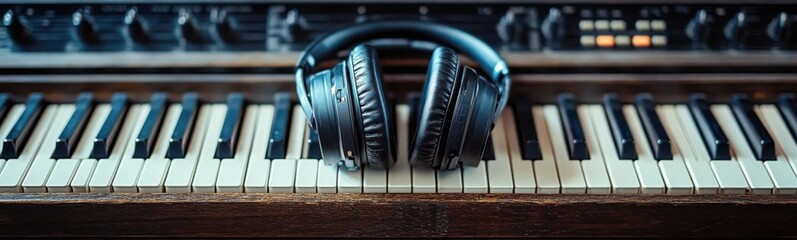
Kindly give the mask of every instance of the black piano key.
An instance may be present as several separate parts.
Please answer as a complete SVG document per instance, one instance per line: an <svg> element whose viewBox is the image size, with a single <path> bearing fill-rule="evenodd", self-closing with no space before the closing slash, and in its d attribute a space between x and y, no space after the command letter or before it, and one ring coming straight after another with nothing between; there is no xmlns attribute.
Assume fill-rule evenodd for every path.
<svg viewBox="0 0 797 240"><path fill-rule="evenodd" d="M19 157L29 138L41 114L44 103L43 95L39 93L32 93L29 97L25 104L25 110L15 123L7 136L3 139L3 148L0 154L0 158L11 159Z"/></svg>
<svg viewBox="0 0 797 240"><path fill-rule="evenodd" d="M782 117L786 123L791 133L793 138L797 138L797 100L793 94L782 94L779 98L777 103L779 112L781 113Z"/></svg>
<svg viewBox="0 0 797 240"><path fill-rule="evenodd" d="M11 107L12 103L12 101L8 94L0 94L0 122L2 121L7 113Z"/></svg>
<svg viewBox="0 0 797 240"><path fill-rule="evenodd" d="M690 99L689 103L689 107L695 122L698 127L702 137L712 159L715 160L730 160L729 141L711 112L708 104L703 94L693 94Z"/></svg>
<svg viewBox="0 0 797 240"><path fill-rule="evenodd" d="M604 107L618 154L619 158L625 160L633 160L637 159L637 153L635 147L635 141L632 135L622 109L622 105L616 94L610 94L612 93L604 95L603 102Z"/></svg>
<svg viewBox="0 0 797 240"><path fill-rule="evenodd" d="M94 140L94 142L90 157L96 159L104 159L108 158L115 143L123 121L127 112L128 98L126 93L116 93L112 96L111 103L111 110L103 125Z"/></svg>
<svg viewBox="0 0 797 240"><path fill-rule="evenodd" d="M169 140L169 145L167 150L166 157L171 159L178 158L184 158L187 153L191 138L191 134L198 110L199 101L197 93L187 93L183 95L181 105L182 109L174 130Z"/></svg>
<svg viewBox="0 0 797 240"><path fill-rule="evenodd" d="M151 97L150 106L150 111L140 131L135 139L133 158L149 158L152 153L159 129L161 125L163 117L168 106L168 95L165 93L156 93Z"/></svg>
<svg viewBox="0 0 797 240"><path fill-rule="evenodd" d="M561 122L564 127L563 129L567 139L567 144L571 160L584 160L589 159L589 155L586 143L586 141L582 126L581 126L577 112L576 105L572 94L561 94L558 98L558 106L561 118Z"/></svg>
<svg viewBox="0 0 797 240"><path fill-rule="evenodd" d="M741 128L754 154L758 160L776 160L775 148L774 141L753 109L753 105L746 95L740 94L736 94L732 96L731 105L732 112Z"/></svg>
<svg viewBox="0 0 797 240"><path fill-rule="evenodd" d="M94 106L94 101L93 94L89 93L83 93L78 96L76 103L76 109L58 138L56 139L55 148L51 158L56 159L63 159L71 157L83 132L86 123L90 117Z"/></svg>
<svg viewBox="0 0 797 240"><path fill-rule="evenodd" d="M217 145L215 153L215 158L220 159L225 159L234 158L238 134L240 128L242 116L245 109L244 102L244 96L240 93L233 93L228 95L227 106L227 110L220 135L217 140Z"/></svg>
<svg viewBox="0 0 797 240"><path fill-rule="evenodd" d="M419 120L420 114L420 108L421 94L417 92L413 92L408 96L409 114L408 127L407 131L409 131L409 136L415 136L415 132L417 129L417 125ZM412 148L412 143L408 145Z"/></svg>
<svg viewBox="0 0 797 240"><path fill-rule="evenodd" d="M482 157L482 160L495 160L494 148L492 139L492 135L488 136L487 142L486 142Z"/></svg>
<svg viewBox="0 0 797 240"><path fill-rule="evenodd" d="M284 159L286 155L287 147L288 130L290 129L291 115L291 102L290 95L286 93L279 93L274 96L274 103L275 111L271 129L265 159ZM318 137L316 131L316 138Z"/></svg>
<svg viewBox="0 0 797 240"><path fill-rule="evenodd" d="M533 120L532 106L529 100L524 97L519 97L514 99L513 103L514 109L514 116L516 124L518 142L520 143L522 159L527 160L538 160L542 159L538 138L536 132L534 118Z"/></svg>
<svg viewBox="0 0 797 240"><path fill-rule="evenodd" d="M641 94L637 96L636 105L638 113L641 119L642 124L648 139L649 144L653 150L654 158L658 160L672 160L671 142L656 111L652 96L649 94Z"/></svg>
<svg viewBox="0 0 797 240"><path fill-rule="evenodd" d="M311 129L308 138L308 149L306 158L309 159L322 159L322 154L318 137L318 133L316 129Z"/></svg>

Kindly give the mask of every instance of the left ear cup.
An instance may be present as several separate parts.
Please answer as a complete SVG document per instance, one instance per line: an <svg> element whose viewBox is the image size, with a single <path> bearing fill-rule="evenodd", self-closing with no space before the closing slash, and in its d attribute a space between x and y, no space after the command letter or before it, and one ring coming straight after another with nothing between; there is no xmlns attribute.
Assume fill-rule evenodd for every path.
<svg viewBox="0 0 797 240"><path fill-rule="evenodd" d="M392 134L394 132L389 117L387 103L384 94L382 84L382 75L378 59L375 50L370 46L363 44L357 46L351 50L348 58L348 62L351 75L352 86L357 101L353 103L355 107L354 109L359 109L359 113L355 113L355 120L361 120L360 124L362 131L362 135L360 139L364 150L364 155L369 165L373 167L386 168L391 166L395 163L396 155Z"/></svg>
<svg viewBox="0 0 797 240"><path fill-rule="evenodd" d="M458 80L457 74L459 67L458 57L454 51L445 47L440 47L435 49L430 60L427 75L427 79L424 86L420 109L416 133L411 144L410 163L414 166L439 167L442 156L437 152L443 149L438 150L440 145L446 140L444 136L447 126L446 121L446 117L449 113L450 102L454 94L455 85Z"/></svg>

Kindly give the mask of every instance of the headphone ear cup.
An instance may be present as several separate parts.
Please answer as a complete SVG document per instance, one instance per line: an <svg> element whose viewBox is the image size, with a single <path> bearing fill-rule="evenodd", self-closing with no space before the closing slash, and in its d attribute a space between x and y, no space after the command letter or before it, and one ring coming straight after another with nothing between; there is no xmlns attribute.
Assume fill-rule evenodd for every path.
<svg viewBox="0 0 797 240"><path fill-rule="evenodd" d="M447 116L449 116L449 106L454 93L455 86L459 80L458 72L459 66L459 60L457 54L451 49L444 47L438 47L433 53L431 57L427 73L427 78L424 87L418 114L419 118L416 133L411 144L410 163L415 166L439 167L444 154L439 152L439 146L443 145L446 140L444 137L448 129Z"/></svg>
<svg viewBox="0 0 797 240"><path fill-rule="evenodd" d="M355 109L359 109L355 115L355 120L360 120L361 132L360 145L364 148L363 152L370 167L387 168L391 166L395 163L396 155L394 139L392 135L394 132L382 86L382 75L375 49L367 45L363 44L357 46L351 50L348 58L351 80L351 86L355 89L354 93L356 96Z"/></svg>

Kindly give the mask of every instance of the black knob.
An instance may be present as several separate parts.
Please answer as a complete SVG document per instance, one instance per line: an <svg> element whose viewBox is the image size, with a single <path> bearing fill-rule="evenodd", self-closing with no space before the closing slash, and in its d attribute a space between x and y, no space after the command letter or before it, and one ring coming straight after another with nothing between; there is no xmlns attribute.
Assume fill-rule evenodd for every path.
<svg viewBox="0 0 797 240"><path fill-rule="evenodd" d="M739 44L744 43L746 39L749 26L747 18L747 14L743 11L742 11L733 16L725 26L723 30L725 37L730 41Z"/></svg>
<svg viewBox="0 0 797 240"><path fill-rule="evenodd" d="M72 23L74 27L75 33L78 39L84 42L89 43L94 42L98 40L98 35L97 26L92 17L87 13L81 10L77 10L72 16Z"/></svg>
<svg viewBox="0 0 797 240"><path fill-rule="evenodd" d="M516 20L516 15L514 11L508 11L499 21L496 27L498 35L503 42L507 43L511 42L517 30L515 26Z"/></svg>
<svg viewBox="0 0 797 240"><path fill-rule="evenodd" d="M685 29L686 34L693 42L700 43L705 43L709 37L711 30L711 25L712 19L705 9L700 9L702 10L697 11L695 15L686 26Z"/></svg>
<svg viewBox="0 0 797 240"><path fill-rule="evenodd" d="M138 12L138 8L132 7L126 14L124 20L129 39L135 42L141 43L149 41L149 37L147 29L143 19Z"/></svg>
<svg viewBox="0 0 797 240"><path fill-rule="evenodd" d="M202 37L198 22L193 16L190 10L184 9L180 9L177 22L178 24L178 31L184 40L191 42L197 43L202 42Z"/></svg>
<svg viewBox="0 0 797 240"><path fill-rule="evenodd" d="M302 38L305 34L304 29L306 29L308 24L304 18L300 14L297 9L292 9L287 12L283 21L280 35L285 42L293 42L298 40Z"/></svg>
<svg viewBox="0 0 797 240"><path fill-rule="evenodd" d="M238 36L236 32L237 27L237 23L235 21L226 10L219 10L211 12L211 20L213 24L215 31L216 35L223 41L229 43L237 41Z"/></svg>
<svg viewBox="0 0 797 240"><path fill-rule="evenodd" d="M15 43L20 44L28 43L32 41L33 37L30 30L25 22L12 10L8 10L3 17L3 25L6 29L8 35Z"/></svg>
<svg viewBox="0 0 797 240"><path fill-rule="evenodd" d="M767 29L767 33L770 38L774 41L782 46L787 46L793 44L797 41L797 30L794 29L794 24L791 16L784 12L781 12L773 18L773 20L768 24Z"/></svg>
<svg viewBox="0 0 797 240"><path fill-rule="evenodd" d="M549 46L556 47L560 45L561 41L564 37L565 31L564 17L559 9L555 8L551 8L547 17L543 20L541 28L542 33L544 37L548 40Z"/></svg>

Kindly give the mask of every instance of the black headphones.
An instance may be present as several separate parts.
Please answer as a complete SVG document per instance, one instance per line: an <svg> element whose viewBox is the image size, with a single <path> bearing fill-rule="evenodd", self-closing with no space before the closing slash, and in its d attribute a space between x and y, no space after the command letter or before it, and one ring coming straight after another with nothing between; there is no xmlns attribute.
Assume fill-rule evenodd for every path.
<svg viewBox="0 0 797 240"><path fill-rule="evenodd" d="M352 171L364 166L388 168L396 162L396 144L393 122L383 91L381 70L375 49L365 44L358 45L351 50L347 59L326 70L313 74L307 80L306 75L314 70L316 63L335 56L338 51L366 41L384 38L399 38L428 41L453 48L439 47L434 50L429 65L418 117L418 128L411 144L410 163L414 166L426 166L441 169L455 169L459 163L469 166L478 166L492 127L506 104L511 83L507 66L499 54L479 39L463 31L439 24L415 22L376 22L357 25L340 30L315 40L305 50L297 63L295 79L298 99L312 128L317 130L324 160L327 165L337 164ZM456 52L462 53L477 62L485 73L489 73L490 81L484 79L473 69L460 63Z"/></svg>

